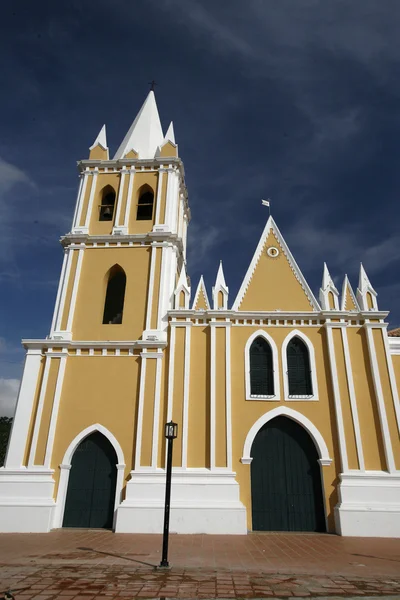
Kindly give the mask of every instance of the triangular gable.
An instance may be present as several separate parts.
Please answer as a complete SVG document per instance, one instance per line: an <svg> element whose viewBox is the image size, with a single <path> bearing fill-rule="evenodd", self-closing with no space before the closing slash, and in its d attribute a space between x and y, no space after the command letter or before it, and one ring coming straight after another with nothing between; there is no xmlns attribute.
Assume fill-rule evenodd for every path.
<svg viewBox="0 0 400 600"><path fill-rule="evenodd" d="M210 306L203 278L203 276L200 277L199 283L197 287L193 303L192 310L209 310Z"/></svg>
<svg viewBox="0 0 400 600"><path fill-rule="evenodd" d="M319 311L320 307L291 253L272 217L269 217L234 304L232 310L255 311Z"/></svg>
<svg viewBox="0 0 400 600"><path fill-rule="evenodd" d="M342 291L342 295L341 310L346 311L360 311L354 292L346 274L343 284Z"/></svg>

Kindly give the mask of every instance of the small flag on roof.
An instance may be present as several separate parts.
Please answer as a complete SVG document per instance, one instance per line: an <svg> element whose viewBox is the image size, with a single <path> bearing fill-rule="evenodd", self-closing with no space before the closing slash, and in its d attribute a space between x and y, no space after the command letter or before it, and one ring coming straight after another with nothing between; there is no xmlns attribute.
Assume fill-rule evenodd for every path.
<svg viewBox="0 0 400 600"><path fill-rule="evenodd" d="M261 200L262 204L262 205L267 206L269 207L270 205L270 201L269 199L267 200Z"/></svg>

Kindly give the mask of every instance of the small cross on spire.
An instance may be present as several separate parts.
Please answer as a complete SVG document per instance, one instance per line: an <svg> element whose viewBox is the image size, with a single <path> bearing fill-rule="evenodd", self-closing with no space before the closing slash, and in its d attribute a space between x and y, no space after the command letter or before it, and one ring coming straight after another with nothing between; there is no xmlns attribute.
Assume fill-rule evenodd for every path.
<svg viewBox="0 0 400 600"><path fill-rule="evenodd" d="M157 84L155 80L151 80L153 81L149 82L149 84L151 87L150 86L150 91L154 91L155 87Z"/></svg>

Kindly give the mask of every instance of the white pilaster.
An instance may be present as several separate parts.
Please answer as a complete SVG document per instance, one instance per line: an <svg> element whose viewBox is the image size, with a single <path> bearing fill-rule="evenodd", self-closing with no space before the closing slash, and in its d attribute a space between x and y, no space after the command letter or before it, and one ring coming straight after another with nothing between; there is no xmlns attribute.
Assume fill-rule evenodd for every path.
<svg viewBox="0 0 400 600"><path fill-rule="evenodd" d="M34 427L34 430L31 445L28 463L28 467L33 468L35 463L35 458L40 427L41 425L42 416L49 374L51 362L51 358L46 354L44 371L38 405Z"/></svg>
<svg viewBox="0 0 400 600"><path fill-rule="evenodd" d="M232 470L232 423L231 400L231 322L227 322L225 329L225 337L226 353L225 357L226 377L226 440L227 446L226 450L227 454L227 466L228 470Z"/></svg>
<svg viewBox="0 0 400 600"><path fill-rule="evenodd" d="M383 338L385 350L386 359L388 367L389 376L390 384L394 405L396 417L398 431L400 434L400 406L399 397L392 359L390 352L387 330L385 327L382 331Z"/></svg>
<svg viewBox="0 0 400 600"><path fill-rule="evenodd" d="M156 208L155 221L155 225L160 225L161 202L162 198L162 191L163 179L165 171L165 169L161 168L160 168L158 172L157 192L156 199Z"/></svg>
<svg viewBox="0 0 400 600"><path fill-rule="evenodd" d="M135 173L135 168L132 166L129 173L129 179L127 196L125 212L124 223L124 233L128 233L130 215L132 203L132 192Z"/></svg>
<svg viewBox="0 0 400 600"><path fill-rule="evenodd" d="M162 357L163 355L160 349L158 349L158 353L162 355L157 357L156 370L155 394L154 403L153 433L152 438L152 455L151 464L154 469L157 469L158 447L159 434L160 414L161 386L162 366Z"/></svg>
<svg viewBox="0 0 400 600"><path fill-rule="evenodd" d="M122 168L121 171L117 202L115 219L114 221L113 234L121 234L128 233L124 231L124 227L120 225L122 206L123 194L126 174L128 174L128 170L126 168Z"/></svg>
<svg viewBox="0 0 400 600"><path fill-rule="evenodd" d="M28 349L25 359L24 367L16 408L5 464L6 468L16 469L21 468L23 464L26 442L27 441L34 400L38 379L42 355L40 349Z"/></svg>
<svg viewBox="0 0 400 600"><path fill-rule="evenodd" d="M147 299L146 322L146 330L151 330L151 323L153 300L154 284L157 249L153 244L151 250L150 268L149 285Z"/></svg>
<svg viewBox="0 0 400 600"><path fill-rule="evenodd" d="M387 466L389 473L393 473L396 471L392 446L386 411L379 370L372 328L373 328L373 324L369 323L365 323L364 326L366 333L370 358L372 376L376 398L383 439L383 442Z"/></svg>
<svg viewBox="0 0 400 600"><path fill-rule="evenodd" d="M169 354L169 362L168 385L167 413L167 422L172 419L173 405L174 381L174 370L175 352L175 348L176 332L175 325L171 325L170 335Z"/></svg>
<svg viewBox="0 0 400 600"><path fill-rule="evenodd" d="M167 168L168 176L167 183L166 206L166 216L165 221L168 226L171 232L176 233L177 229L177 213L178 191L178 176L175 169L172 167Z"/></svg>
<svg viewBox="0 0 400 600"><path fill-rule="evenodd" d="M328 347L328 351L331 373L333 392L336 417L339 442L339 448L342 471L347 472L348 470L348 460L345 436L342 410L339 386L333 336L332 327L334 324L330 322L326 322L325 325L327 335Z"/></svg>
<svg viewBox="0 0 400 600"><path fill-rule="evenodd" d="M141 367L140 376L139 399L138 407L137 428L136 439L135 460L135 464L134 466L135 470L139 470L141 465L141 448L142 444L143 424L144 402L145 385L146 381L147 352L141 352Z"/></svg>
<svg viewBox="0 0 400 600"><path fill-rule="evenodd" d="M184 378L183 401L182 448L182 467L187 469L187 467L188 432L189 426L189 396L190 374L191 343L191 329L192 323L187 320L185 327L185 340L184 363Z"/></svg>
<svg viewBox="0 0 400 600"><path fill-rule="evenodd" d="M79 286L82 264L84 253L84 245L78 250L78 256L74 279L73 287L72 291L67 324L67 332L72 332L72 328L73 320L76 304L77 295Z"/></svg>
<svg viewBox="0 0 400 600"><path fill-rule="evenodd" d="M64 253L63 260L59 282L58 287L54 310L52 322L50 330L50 337L52 337L56 327L56 324L60 307L61 298L62 294L65 284L65 277L68 255L68 249L64 249Z"/></svg>
<svg viewBox="0 0 400 600"><path fill-rule="evenodd" d="M353 373L349 348L346 325L341 327L342 342L343 346L347 381L350 401L353 423L359 468L361 471L365 471L365 466L361 434L358 413L356 397L353 378Z"/></svg>
<svg viewBox="0 0 400 600"><path fill-rule="evenodd" d="M76 230L80 230L80 224L86 191L87 186L89 177L91 176L91 172L87 170L83 175L83 179L81 180L82 184L79 189L78 195L73 222L72 232L77 234Z"/></svg>
<svg viewBox="0 0 400 600"><path fill-rule="evenodd" d="M90 220L92 215L94 199L97 183L98 172L98 168L96 167L94 172L92 176L92 182L88 205L85 221L84 230L82 230L82 233L89 233L89 228Z"/></svg>
<svg viewBox="0 0 400 600"><path fill-rule="evenodd" d="M211 341L210 364L210 466L211 470L215 470L215 456L216 446L215 442L216 428L216 331L215 326L211 326Z"/></svg>

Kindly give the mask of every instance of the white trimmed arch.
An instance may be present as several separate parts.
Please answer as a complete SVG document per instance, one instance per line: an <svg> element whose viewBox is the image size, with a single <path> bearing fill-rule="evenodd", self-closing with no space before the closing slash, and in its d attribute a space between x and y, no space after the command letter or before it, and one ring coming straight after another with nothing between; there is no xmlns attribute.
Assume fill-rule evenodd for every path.
<svg viewBox="0 0 400 600"><path fill-rule="evenodd" d="M301 401L308 400L315 401L319 399L318 391L317 374L314 346L309 338L301 331L297 329L294 329L286 336L282 344L282 364L283 374L284 396L285 401ZM308 396L289 396L289 389L288 370L287 361L287 347L289 343L294 337L300 338L305 344L308 350L310 362L312 390L312 395Z"/></svg>
<svg viewBox="0 0 400 600"><path fill-rule="evenodd" d="M121 501L121 494L122 490L125 466L125 462L122 449L118 441L115 437L107 428L102 425L97 423L90 426L81 431L70 443L64 455L63 461L60 466L60 478L56 504L54 512L53 524L53 528L58 528L62 527L70 471L72 458L79 444L87 437L95 432L99 432L107 438L115 450L117 457L117 462L116 466L117 470L116 491L114 509L114 522L115 524L116 511Z"/></svg>
<svg viewBox="0 0 400 600"><path fill-rule="evenodd" d="M279 362L278 354L278 350L275 342L271 336L265 331L261 329L256 331L249 337L245 346L245 376L246 400L271 400L275 401L280 400ZM250 368L250 349L253 342L257 337L261 337L267 341L270 346L272 351L273 367L274 394L269 396L253 395L251 393Z"/></svg>
<svg viewBox="0 0 400 600"><path fill-rule="evenodd" d="M245 464L250 464L252 460L251 453L252 445L257 434L262 427L268 422L278 416L285 416L295 421L304 427L310 435L314 442L319 456L319 461L321 465L327 465L331 464L332 460L329 455L328 448L322 435L313 423L309 419L299 412L293 409L284 406L272 409L263 415L253 424L248 433L245 440L241 462Z"/></svg>

